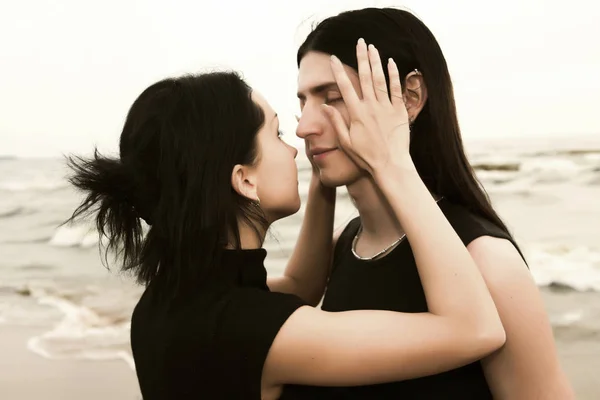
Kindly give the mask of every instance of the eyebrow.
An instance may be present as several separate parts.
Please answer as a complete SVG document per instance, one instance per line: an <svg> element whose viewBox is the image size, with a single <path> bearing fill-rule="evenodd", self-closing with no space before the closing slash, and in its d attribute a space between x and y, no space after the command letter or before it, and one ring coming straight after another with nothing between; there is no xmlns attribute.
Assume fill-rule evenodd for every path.
<svg viewBox="0 0 600 400"><path fill-rule="evenodd" d="M330 90L335 90L339 91L339 88L336 82L328 82L313 87L308 89L308 92L313 95L317 95ZM297 96L300 100L304 100L306 99L306 95L301 92L297 92Z"/></svg>

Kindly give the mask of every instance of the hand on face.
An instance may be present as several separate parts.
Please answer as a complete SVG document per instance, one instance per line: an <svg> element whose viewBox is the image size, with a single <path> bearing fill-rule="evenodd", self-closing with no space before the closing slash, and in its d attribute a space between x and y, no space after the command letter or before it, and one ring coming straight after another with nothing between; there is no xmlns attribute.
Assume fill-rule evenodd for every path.
<svg viewBox="0 0 600 400"><path fill-rule="evenodd" d="M319 175L319 170L313 159L313 158L309 150L309 142L306 140L304 140L305 146L305 153L307 157L311 164L312 168L312 174L318 177Z"/></svg>
<svg viewBox="0 0 600 400"><path fill-rule="evenodd" d="M378 169L383 168L393 162L412 162L409 152L410 134L408 113L405 106L398 68L391 58L388 63L390 85L389 90L390 98L378 51L371 45L367 48L366 43L360 38L357 47L358 72L363 98L359 98L339 59L333 55L331 61L332 70L348 111L350 123L349 128L337 109L326 105L323 106L337 133L340 146L358 165L373 175Z"/></svg>

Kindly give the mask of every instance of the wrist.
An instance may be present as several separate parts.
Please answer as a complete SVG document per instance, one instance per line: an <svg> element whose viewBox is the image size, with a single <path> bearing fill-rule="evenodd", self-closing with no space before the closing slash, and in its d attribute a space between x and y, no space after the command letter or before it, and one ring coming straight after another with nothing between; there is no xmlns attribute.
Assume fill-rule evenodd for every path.
<svg viewBox="0 0 600 400"><path fill-rule="evenodd" d="M400 178L404 177L419 176L415 164L409 156L408 158L397 159L378 166L374 168L371 174L376 183L379 185L383 184L391 178L392 181L396 181Z"/></svg>

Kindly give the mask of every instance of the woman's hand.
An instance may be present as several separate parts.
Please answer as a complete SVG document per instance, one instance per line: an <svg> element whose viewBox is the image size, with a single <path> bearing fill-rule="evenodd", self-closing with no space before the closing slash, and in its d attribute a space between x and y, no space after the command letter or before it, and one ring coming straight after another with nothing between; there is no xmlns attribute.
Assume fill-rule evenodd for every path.
<svg viewBox="0 0 600 400"><path fill-rule="evenodd" d="M408 112L405 105L398 68L391 58L388 62L388 68L390 83L388 91L379 53L373 45L367 46L363 39L359 39L357 46L358 71L363 98L359 98L340 60L336 56L331 56L331 65L337 83L348 110L350 126L348 127L338 110L327 105L323 106L337 133L340 146L358 165L368 171L371 175L393 163L412 163L409 152L410 136Z"/></svg>

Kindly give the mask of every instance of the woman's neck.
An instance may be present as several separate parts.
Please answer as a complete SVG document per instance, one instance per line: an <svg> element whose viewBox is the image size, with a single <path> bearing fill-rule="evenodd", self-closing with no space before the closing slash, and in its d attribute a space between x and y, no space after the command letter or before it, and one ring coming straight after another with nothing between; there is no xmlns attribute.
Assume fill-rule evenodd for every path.
<svg viewBox="0 0 600 400"><path fill-rule="evenodd" d="M238 227L240 242L240 249L257 249L262 247L266 234L266 230L259 229L259 232L253 227L249 225L244 221L238 221ZM232 234L230 233L230 237L229 244L225 247L228 249L235 249L238 247L234 246L235 241Z"/></svg>

